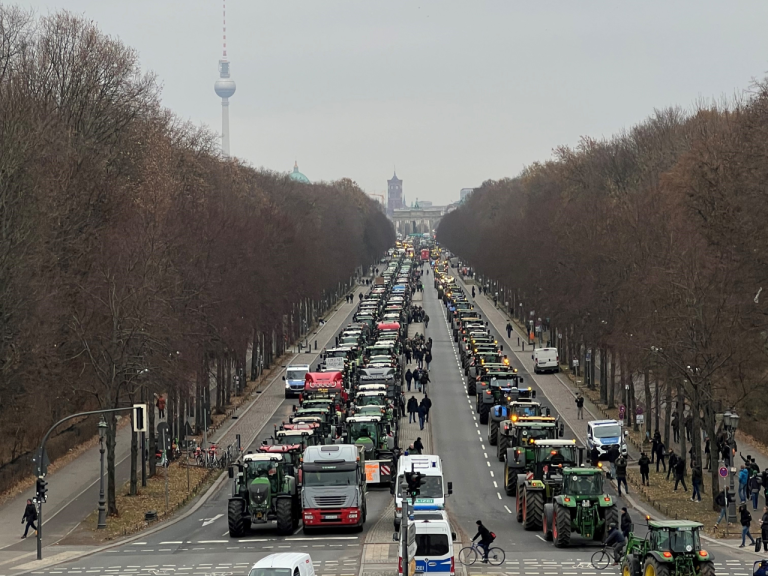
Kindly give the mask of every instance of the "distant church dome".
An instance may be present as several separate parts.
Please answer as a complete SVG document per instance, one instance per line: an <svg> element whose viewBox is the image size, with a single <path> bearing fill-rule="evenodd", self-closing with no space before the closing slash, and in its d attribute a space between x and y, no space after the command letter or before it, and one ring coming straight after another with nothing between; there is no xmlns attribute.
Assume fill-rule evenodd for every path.
<svg viewBox="0 0 768 576"><path fill-rule="evenodd" d="M300 172L298 167L297 162L295 162L293 171L288 175L292 180L303 183L310 184L310 180L302 173Z"/></svg>

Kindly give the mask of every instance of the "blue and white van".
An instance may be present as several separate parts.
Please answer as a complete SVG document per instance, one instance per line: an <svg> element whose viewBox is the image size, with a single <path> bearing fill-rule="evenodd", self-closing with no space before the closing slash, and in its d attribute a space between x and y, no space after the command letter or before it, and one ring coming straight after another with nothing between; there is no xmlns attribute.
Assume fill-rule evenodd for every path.
<svg viewBox="0 0 768 576"><path fill-rule="evenodd" d="M444 482L442 463L439 456L423 454L424 455L404 455L399 458L398 463L397 476L394 486L395 505L394 518L394 524L395 530L399 530L401 519L401 515L403 494L400 487L404 482L405 472L418 472L426 476L420 488L420 494L416 497L415 510L445 510L445 498L452 493L452 484Z"/></svg>
<svg viewBox="0 0 768 576"><path fill-rule="evenodd" d="M626 453L626 446L620 423L616 420L595 420L587 422L587 450L591 451L593 447L597 448L600 460L607 459L607 452L615 445L623 455Z"/></svg>
<svg viewBox="0 0 768 576"><path fill-rule="evenodd" d="M306 375L310 370L310 365L288 365L286 368L286 375L282 377L285 382L285 398L290 398L299 395L304 389Z"/></svg>
<svg viewBox="0 0 768 576"><path fill-rule="evenodd" d="M446 512L442 510L421 511L417 510L413 514L413 518L409 521L408 530L415 530L415 551L410 551L414 556L416 574L441 574L447 576L454 576L455 572L454 547L455 533L453 533ZM398 546L398 571L402 576L404 569L402 555L404 533L400 533L401 542Z"/></svg>

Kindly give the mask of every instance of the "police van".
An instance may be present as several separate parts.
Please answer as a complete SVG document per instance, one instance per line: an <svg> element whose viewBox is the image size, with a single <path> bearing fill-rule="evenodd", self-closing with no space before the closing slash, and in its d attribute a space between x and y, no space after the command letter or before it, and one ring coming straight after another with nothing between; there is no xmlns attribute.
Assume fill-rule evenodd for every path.
<svg viewBox="0 0 768 576"><path fill-rule="evenodd" d="M418 472L425 476L419 489L419 494L416 499L414 510L445 510L445 498L452 493L452 483L444 481L442 463L440 457L436 455L402 455L398 461L397 477L393 487L395 499L394 523L395 531L400 529L403 493L401 486L405 481L405 472Z"/></svg>
<svg viewBox="0 0 768 576"><path fill-rule="evenodd" d="M444 510L415 510L409 520L408 527L410 545L408 547L409 561L415 561L415 570L416 574L422 573L433 574L439 573L448 576L455 576L454 544L457 535L451 529L447 514ZM405 569L402 555L405 535L403 530L399 535L398 556L398 574L403 574Z"/></svg>
<svg viewBox="0 0 768 576"><path fill-rule="evenodd" d="M304 390L305 384L305 376L310 370L310 366L305 364L300 365L290 365L286 367L286 375L282 377L285 382L285 398L290 398L298 395Z"/></svg>
<svg viewBox="0 0 768 576"><path fill-rule="evenodd" d="M622 433L622 428L620 423L616 420L595 420L587 422L587 450L591 451L593 447L597 449L600 461L607 459L607 454L610 449L615 446L619 449L620 453L626 455L627 451L625 440L626 433Z"/></svg>

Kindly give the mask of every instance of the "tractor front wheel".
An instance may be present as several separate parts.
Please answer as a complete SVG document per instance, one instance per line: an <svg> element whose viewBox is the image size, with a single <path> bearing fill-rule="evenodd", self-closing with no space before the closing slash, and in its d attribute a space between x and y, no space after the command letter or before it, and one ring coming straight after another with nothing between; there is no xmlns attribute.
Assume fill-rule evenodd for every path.
<svg viewBox="0 0 768 576"><path fill-rule="evenodd" d="M291 499L286 498L282 498L277 501L276 506L277 532L282 535L290 534L293 530L294 524L293 520L294 516Z"/></svg>
<svg viewBox="0 0 768 576"><path fill-rule="evenodd" d="M509 446L509 437L507 434L499 432L498 434L497 447L497 456L498 460L503 462Z"/></svg>
<svg viewBox="0 0 768 576"><path fill-rule="evenodd" d="M704 562L699 562L699 576L715 576L715 568L713 562L709 561Z"/></svg>
<svg viewBox="0 0 768 576"><path fill-rule="evenodd" d="M615 504L605 509L604 520L602 527L595 531L594 538L596 540L602 541L607 531L608 526L612 524L619 526L619 512Z"/></svg>
<svg viewBox="0 0 768 576"><path fill-rule="evenodd" d="M516 519L518 523L523 523L523 500L524 494L521 486L518 485L516 489Z"/></svg>
<svg viewBox="0 0 768 576"><path fill-rule="evenodd" d="M476 382L473 378L469 378L467 385L467 391L468 395L472 396L476 395Z"/></svg>
<svg viewBox="0 0 768 576"><path fill-rule="evenodd" d="M245 531L245 502L238 499L233 499L228 502L228 524L230 537L238 538L243 536Z"/></svg>
<svg viewBox="0 0 768 576"><path fill-rule="evenodd" d="M524 507L523 520L525 530L540 530L542 527L542 520L544 504L544 499L542 491L530 491L526 490L523 503Z"/></svg>
<svg viewBox="0 0 768 576"><path fill-rule="evenodd" d="M556 503L554 506L553 519L553 538L555 547L560 548L568 547L570 543L571 531L571 521L570 514L567 508Z"/></svg>
<svg viewBox="0 0 768 576"><path fill-rule="evenodd" d="M488 440L490 445L494 446L497 444L498 436L499 424L496 420L491 419L489 423L488 434Z"/></svg>
<svg viewBox="0 0 768 576"><path fill-rule="evenodd" d="M490 408L488 404L481 403L479 407L479 422L484 425L488 423L489 417Z"/></svg>
<svg viewBox="0 0 768 576"><path fill-rule="evenodd" d="M505 462L504 475L504 485L505 491L508 496L515 496L516 490L517 474L511 470Z"/></svg>

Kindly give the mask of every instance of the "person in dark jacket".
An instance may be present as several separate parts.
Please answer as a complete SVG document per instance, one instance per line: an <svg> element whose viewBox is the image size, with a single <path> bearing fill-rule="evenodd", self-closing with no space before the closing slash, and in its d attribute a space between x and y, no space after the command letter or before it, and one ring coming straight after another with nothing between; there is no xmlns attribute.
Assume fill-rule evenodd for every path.
<svg viewBox="0 0 768 576"><path fill-rule="evenodd" d="M407 406L407 410L409 414L409 423L415 422L417 418L417 414L419 405L419 403L415 396L411 396L411 397L408 401Z"/></svg>
<svg viewBox="0 0 768 576"><path fill-rule="evenodd" d="M686 463L686 459L681 457L676 460L675 466L675 482L674 491L676 491L679 483L682 483L683 488L687 493L687 486L685 481Z"/></svg>
<svg viewBox="0 0 768 576"><path fill-rule="evenodd" d="M429 412L431 408L432 404L432 402L430 398L429 398L427 394L426 393L423 399L422 398L421 404L425 409L425 421L429 423Z"/></svg>
<svg viewBox="0 0 768 576"><path fill-rule="evenodd" d="M422 370L420 378L421 388L426 395L427 392L427 384L431 381L428 374L427 370Z"/></svg>
<svg viewBox="0 0 768 576"><path fill-rule="evenodd" d="M698 502L701 502L701 486L703 482L703 474L701 466L694 462L691 470L692 478L691 476L692 484L692 494L691 501L695 501L698 496Z"/></svg>
<svg viewBox="0 0 768 576"><path fill-rule="evenodd" d="M430 365L432 361L433 357L431 351L427 348L425 355L425 359L427 371L430 369Z"/></svg>
<svg viewBox="0 0 768 576"><path fill-rule="evenodd" d="M580 392L578 393L576 397L575 402L577 409L577 419L583 419L583 413L584 399Z"/></svg>
<svg viewBox="0 0 768 576"><path fill-rule="evenodd" d="M653 436L651 443L651 452L650 463L654 463L656 455L658 452L658 446L661 441L661 436L659 430L656 430Z"/></svg>
<svg viewBox="0 0 768 576"><path fill-rule="evenodd" d="M413 377L413 375L410 369L408 369L405 374L405 378L407 385L407 391L411 391L411 384Z"/></svg>
<svg viewBox="0 0 768 576"><path fill-rule="evenodd" d="M656 460L656 470L658 474L660 463L666 473L667 469L665 459L665 453L666 447L660 437L657 445Z"/></svg>
<svg viewBox="0 0 768 576"><path fill-rule="evenodd" d="M673 432L673 442L679 442L680 438L679 433L680 424L678 416L677 411L675 411L672 416L671 425Z"/></svg>
<svg viewBox="0 0 768 576"><path fill-rule="evenodd" d="M424 450L424 446L421 440L421 437L417 437L416 441L413 444L414 450L416 454L422 454L423 450Z"/></svg>
<svg viewBox="0 0 768 576"><path fill-rule="evenodd" d="M764 551L768 551L768 506L764 506L763 510L763 514L759 522L761 530L761 540L763 545Z"/></svg>
<svg viewBox="0 0 768 576"><path fill-rule="evenodd" d="M745 540L748 536L753 546L756 542L749 532L752 519L750 512L748 511L745 503L742 503L739 508L740 522L742 526L742 544L738 547L742 548L745 547Z"/></svg>
<svg viewBox="0 0 768 576"><path fill-rule="evenodd" d="M639 461L639 469L641 476L641 481L643 486L649 486L649 476L650 464L651 462L646 454L642 452Z"/></svg>
<svg viewBox="0 0 768 576"><path fill-rule="evenodd" d="M617 483L619 498L622 494L621 489L622 484L624 485L625 491L628 495L627 477L626 479L627 469L627 461L623 455L616 460L615 467L615 471Z"/></svg>
<svg viewBox="0 0 768 576"><path fill-rule="evenodd" d="M675 469L676 466L679 459L677 455L675 454L673 449L669 448L668 461L669 466L667 470L667 480L669 480L671 475Z"/></svg>
<svg viewBox="0 0 768 576"><path fill-rule="evenodd" d="M614 478L616 477L616 462L620 455L619 447L615 445L608 450L607 454L607 458L610 464L611 472L611 477Z"/></svg>
<svg viewBox="0 0 768 576"><path fill-rule="evenodd" d="M757 511L758 507L758 499L761 487L762 487L762 478L760 474L755 474L749 478L748 485L748 491L753 504L753 510Z"/></svg>
<svg viewBox="0 0 768 576"><path fill-rule="evenodd" d="M31 499L27 499L27 502L22 520L22 524L26 522L25 530L22 539L26 538L30 527L34 530L36 536L38 530L35 524L38 516L37 514L37 510L34 504Z"/></svg>
<svg viewBox="0 0 768 576"><path fill-rule="evenodd" d="M418 415L420 430L423 430L427 411L423 403L418 406L417 410L418 414Z"/></svg>
<svg viewBox="0 0 768 576"><path fill-rule="evenodd" d="M722 520L726 519L727 513L726 494L726 490L721 490L718 494L715 499L715 504L721 507L721 511L717 520L714 527L717 528ZM732 493L728 493L727 503L731 503L735 502L735 498Z"/></svg>
<svg viewBox="0 0 768 576"><path fill-rule="evenodd" d="M483 549L484 554L482 562L487 564L488 560L488 553L490 546L494 539L492 536L490 531L483 525L481 520L477 520L476 524L478 527L478 531L476 535L472 539L473 542L479 538L480 538L479 546Z"/></svg>
<svg viewBox="0 0 768 576"><path fill-rule="evenodd" d="M620 524L621 531L625 539L629 539L629 535L632 530L632 522L630 517L628 513L627 507L622 507L621 511Z"/></svg>

